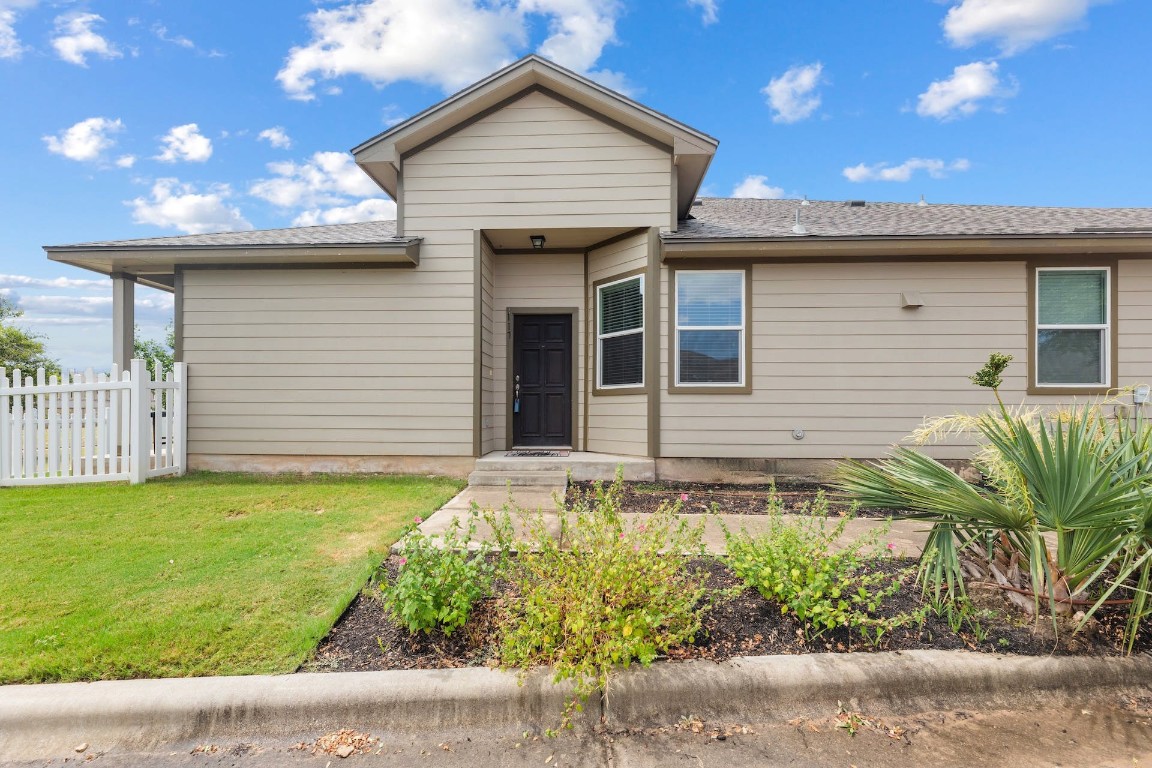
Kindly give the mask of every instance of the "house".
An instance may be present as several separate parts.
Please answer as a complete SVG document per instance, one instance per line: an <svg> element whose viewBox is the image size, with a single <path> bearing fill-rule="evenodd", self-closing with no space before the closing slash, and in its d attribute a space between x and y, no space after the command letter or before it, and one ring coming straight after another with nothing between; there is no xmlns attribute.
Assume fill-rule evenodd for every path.
<svg viewBox="0 0 1152 768"><path fill-rule="evenodd" d="M655 458L660 475L701 476L723 468L749 472L806 472L842 457L878 457L928 416L987 407L991 395L967 381L994 350L1015 355L1002 392L1008 401L1054 402L1105 394L1117 387L1152 380L1152 211L696 198L718 140L535 56L530 55L353 149L354 160L398 203L397 221L102 242L45 248L50 259L110 275L115 287L115 358L122 365L131 353L133 284L156 286L174 292L177 356L189 364L189 460L192 468L467 472L478 457L520 446L569 446L575 450ZM934 447L939 458L965 459L965 445Z"/></svg>

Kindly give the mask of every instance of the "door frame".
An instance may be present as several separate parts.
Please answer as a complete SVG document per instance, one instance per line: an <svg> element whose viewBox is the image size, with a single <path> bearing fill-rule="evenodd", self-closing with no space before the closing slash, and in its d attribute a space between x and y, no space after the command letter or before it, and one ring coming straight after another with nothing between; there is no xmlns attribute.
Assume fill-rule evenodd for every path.
<svg viewBox="0 0 1152 768"><path fill-rule="evenodd" d="M571 346L572 358L569 387L571 398L571 447L573 451L582 450L578 443L581 431L577 429L579 412L580 394L577 383L581 380L579 368L581 333L579 322L579 307L508 307L506 311L506 358L504 362L506 383L505 408L506 413L505 428L506 435L505 450L511 450L514 446L513 423L513 397L514 375L513 370L515 350L514 321L516 315L569 315L571 324Z"/></svg>

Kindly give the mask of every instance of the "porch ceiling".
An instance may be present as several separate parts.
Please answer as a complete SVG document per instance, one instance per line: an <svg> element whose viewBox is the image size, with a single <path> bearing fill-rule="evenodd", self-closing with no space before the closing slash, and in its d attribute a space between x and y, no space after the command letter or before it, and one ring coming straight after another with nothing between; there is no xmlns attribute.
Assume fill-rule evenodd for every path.
<svg viewBox="0 0 1152 768"><path fill-rule="evenodd" d="M530 229L485 229L484 233L494 249L499 252L528 252L533 250L530 235L545 235L545 248L540 253L552 251L582 251L602 242L632 231L632 228L575 228L571 229L549 228Z"/></svg>

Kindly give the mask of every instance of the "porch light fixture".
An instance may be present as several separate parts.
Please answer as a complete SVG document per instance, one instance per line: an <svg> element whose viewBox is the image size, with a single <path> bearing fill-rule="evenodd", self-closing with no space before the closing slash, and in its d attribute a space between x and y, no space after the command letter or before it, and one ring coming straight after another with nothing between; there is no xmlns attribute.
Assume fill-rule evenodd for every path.
<svg viewBox="0 0 1152 768"><path fill-rule="evenodd" d="M533 249L538 250L543 249L546 241L545 235L540 234L530 235L530 239Z"/></svg>

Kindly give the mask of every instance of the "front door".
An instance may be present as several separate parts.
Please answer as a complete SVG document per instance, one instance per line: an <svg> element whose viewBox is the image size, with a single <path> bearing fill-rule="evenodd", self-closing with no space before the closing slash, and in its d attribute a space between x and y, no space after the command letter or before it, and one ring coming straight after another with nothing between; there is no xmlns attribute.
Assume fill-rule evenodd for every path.
<svg viewBox="0 0 1152 768"><path fill-rule="evenodd" d="M512 406L513 446L570 446L572 437L572 316L568 314L556 315L513 315Z"/></svg>

